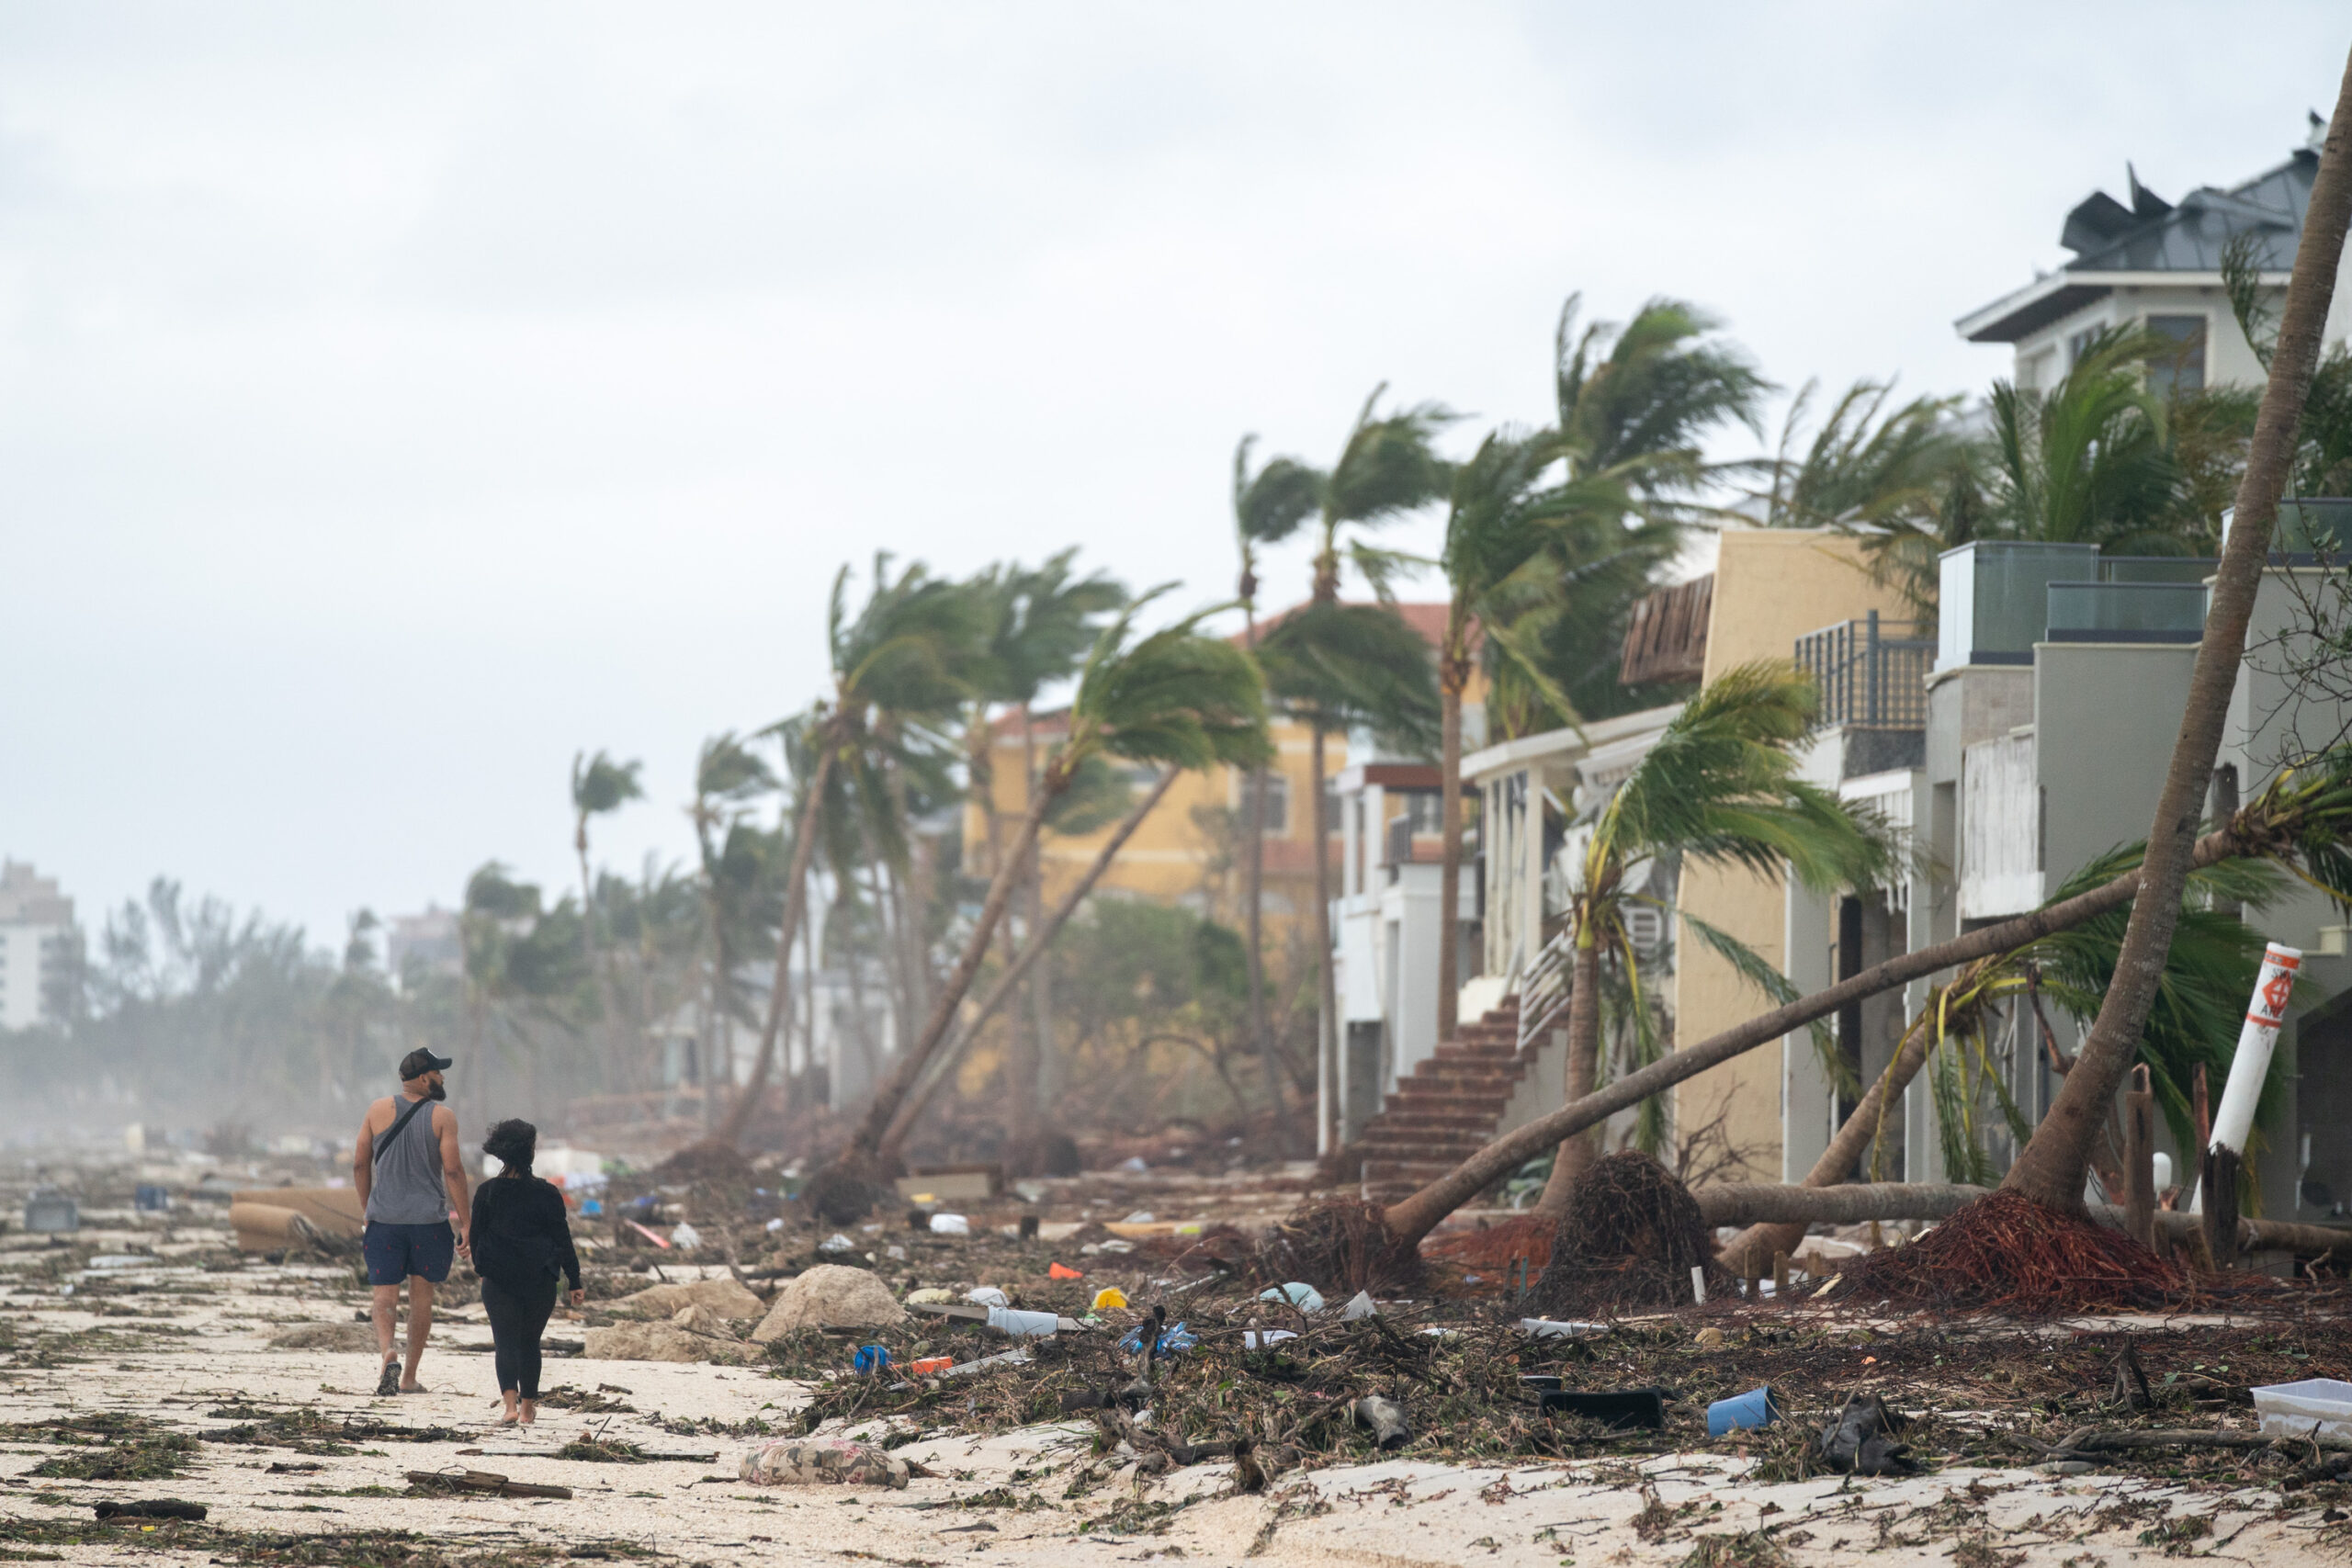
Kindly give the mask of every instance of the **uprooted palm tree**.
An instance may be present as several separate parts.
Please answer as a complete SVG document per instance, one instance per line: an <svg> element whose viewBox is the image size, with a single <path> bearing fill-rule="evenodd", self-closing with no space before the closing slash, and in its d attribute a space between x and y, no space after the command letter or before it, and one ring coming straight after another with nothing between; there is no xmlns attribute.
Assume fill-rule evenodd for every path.
<svg viewBox="0 0 2352 1568"><path fill-rule="evenodd" d="M2196 823L2222 737L2282 492L2296 457L2302 416L2316 368L2352 214L2352 60L2347 60L2336 107L2312 181L2271 365L2236 502L2232 533L2222 552L2180 729L2153 820L2143 874L2152 896L2134 904L2113 985L2107 993L2075 1066L2003 1187L2055 1210L2079 1210L2093 1145L2133 1059L2179 916L2179 898L2194 857Z"/></svg>
<svg viewBox="0 0 2352 1568"><path fill-rule="evenodd" d="M1818 1190L1841 1185L1863 1168L1871 1180L1882 1180L1887 1111L1923 1069L1929 1072L1934 1119L1947 1179L1989 1188L1999 1175L1979 1134L1977 1117L1996 1111L2018 1147L2031 1134L1993 1060L1992 1033L2006 1010L2028 1053L2046 1054L2060 1073L2074 1066L2061 1053L2042 1001L2075 1017L2090 1017L2112 980L2126 921L2125 911L2114 909L1964 965L1952 979L1931 987L1884 1069L1860 1099L1800 1185ZM2191 1089L2197 1069L2225 1075L2240 1014L2259 967L2263 940L2225 908L2264 908L2284 886L2278 867L2259 860L2229 860L2193 871L2180 923L2139 1054L2178 1148L2195 1146ZM1722 1249L1727 1268L1768 1265L1775 1252L1794 1250L1806 1227L1802 1222L1754 1224ZM2064 904L2138 866L2143 846L2133 844L2096 859L2068 879L2048 903ZM2100 1165L2113 1193L2118 1158ZM2266 1118L2276 1101L2275 1077L2264 1095Z"/></svg>
<svg viewBox="0 0 2352 1568"><path fill-rule="evenodd" d="M866 807L863 824L884 853L903 853L904 823L894 808L893 767L936 768L940 753L954 749L948 730L970 690L967 673L978 638L980 604L966 585L935 578L917 563L892 576L888 557L876 556L868 600L854 618L847 610L848 568L837 574L829 604L828 643L833 690L810 711L776 726L809 751L808 778L802 784L769 997L752 1071L716 1134L722 1143L739 1144L770 1079L789 998L790 952L804 916L811 859L826 827L826 808L837 774L845 792Z"/></svg>
<svg viewBox="0 0 2352 1568"><path fill-rule="evenodd" d="M1815 699L1810 678L1784 665L1757 662L1724 672L1683 706L1632 773L1588 822L1568 913L1573 942L1566 1018L1566 1097L1571 1103L1591 1093L1598 1070L1602 967L1612 959L1633 987L1629 1013L1641 1063L1655 1060L1660 1052L1625 919L1630 869L1641 862L1669 858L1776 874L1783 870L1814 889L1868 885L1885 872L1889 857L1883 832L1826 789L1799 777L1796 750L1812 727ZM1599 1153L1596 1128L1562 1144L1538 1208L1552 1214L1565 1211L1574 1183ZM1693 929L1751 976L1769 967L1725 933L1691 922Z"/></svg>
<svg viewBox="0 0 2352 1568"><path fill-rule="evenodd" d="M1159 594L1136 600L1099 638L1080 674L1064 737L1046 760L1017 834L998 868L955 966L944 981L922 1033L900 1052L848 1145L812 1186L810 1201L840 1208L870 1204L873 1185L889 1173L878 1160L884 1135L911 1089L944 1041L1004 914L1018 872L1056 803L1071 790L1089 763L1104 757L1183 768L1255 765L1268 755L1265 700L1258 671L1245 651L1198 632L1199 615L1142 637L1133 636L1136 615Z"/></svg>
<svg viewBox="0 0 2352 1568"><path fill-rule="evenodd" d="M2145 864L2066 899L1927 947L1898 954L1819 991L1788 1000L1734 1027L1690 1044L1492 1141L1445 1175L1381 1212L1381 1244L1392 1257L1408 1253L1440 1221L1533 1156L1677 1084L1870 998L2129 908L2138 912L2137 896L2150 874ZM2284 771L2230 820L2193 841L2184 873L2235 859L2267 859L2344 903L2352 904L2352 747L2340 747L2301 766ZM2075 1092L2087 1052L2079 1054L2060 1097ZM2084 1161L2106 1115L2103 1109L2084 1144ZM2128 943L2117 969L2119 986L2131 956ZM2078 1201L2083 1167L2073 1175ZM2099 1105L2112 1102L2111 1087Z"/></svg>

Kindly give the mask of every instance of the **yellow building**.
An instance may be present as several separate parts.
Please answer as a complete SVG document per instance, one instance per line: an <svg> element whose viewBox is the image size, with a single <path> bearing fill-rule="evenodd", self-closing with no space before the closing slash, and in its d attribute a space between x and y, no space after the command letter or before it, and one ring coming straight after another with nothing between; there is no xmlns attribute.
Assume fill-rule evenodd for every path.
<svg viewBox="0 0 2352 1568"><path fill-rule="evenodd" d="M1182 775L1116 855L1098 886L1102 890L1191 908L1238 928L1242 923L1242 834L1247 813L1246 773L1219 767ZM1271 728L1278 756L1270 774L1263 833L1263 912L1271 942L1311 916L1314 885L1312 835L1312 737L1306 725L1279 718ZM998 839L1009 842L1027 807L1030 766L1041 766L1067 728L1066 712L1034 714L1024 740L1023 718L1015 712L997 718L992 739L992 790ZM1045 897L1048 906L1086 873L1116 827L1115 819L1088 833L1043 836L1041 853ZM977 799L967 803L963 825L965 864L973 874L993 874L995 865L989 817ZM1417 603L1396 607L1434 646L1444 622L1445 605ZM1337 893L1341 823L1335 807L1327 812L1329 886ZM1325 785L1348 764L1347 737L1334 733L1325 741ZM1148 790L1157 773L1138 767L1130 773L1133 789Z"/></svg>
<svg viewBox="0 0 2352 1568"><path fill-rule="evenodd" d="M1789 660L1797 639L1824 627L1877 613L1892 622L1908 616L1909 607L1891 586L1872 581L1860 541L1848 535L1803 530L1736 530L1722 534L1706 636L1702 681L1757 660ZM1683 1135L1721 1115L1731 1147L1745 1156L1748 1180L1797 1179L1783 1173L1782 1053L1766 1046L1694 1077L1676 1089L1675 1125ZM1681 908L1736 936L1784 974L1789 971L1784 881L1740 870L1685 863L1679 894ZM1688 1046L1755 1016L1766 1004L1758 991L1704 942L1679 944L1674 1012L1677 1044Z"/></svg>

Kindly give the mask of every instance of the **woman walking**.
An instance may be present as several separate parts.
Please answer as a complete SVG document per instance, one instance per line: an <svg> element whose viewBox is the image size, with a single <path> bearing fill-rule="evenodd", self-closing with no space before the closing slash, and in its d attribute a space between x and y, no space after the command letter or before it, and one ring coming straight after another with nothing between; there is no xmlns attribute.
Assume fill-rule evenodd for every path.
<svg viewBox="0 0 2352 1568"><path fill-rule="evenodd" d="M496 1374L505 1407L502 1424L529 1425L535 1421L541 1364L540 1339L556 1303L559 1273L568 1278L571 1303L578 1307L584 1300L580 1267L570 1235L563 1197L553 1185L530 1174L537 1133L533 1123L509 1119L491 1128L482 1146L503 1168L500 1175L482 1182L474 1199L470 1225L474 1267L482 1280L481 1300L493 1333Z"/></svg>

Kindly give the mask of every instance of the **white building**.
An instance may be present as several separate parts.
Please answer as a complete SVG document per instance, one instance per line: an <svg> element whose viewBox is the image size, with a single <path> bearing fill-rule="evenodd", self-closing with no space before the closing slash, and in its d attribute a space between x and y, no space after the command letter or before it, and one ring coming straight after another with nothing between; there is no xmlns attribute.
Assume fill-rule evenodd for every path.
<svg viewBox="0 0 2352 1568"><path fill-rule="evenodd" d="M1956 329L1968 342L2013 344L2015 382L2022 389L2047 391L2063 379L2083 350L2103 328L2139 324L2180 344L2177 354L2150 366L2153 378L2193 391L2210 384L2261 385L2267 374L2237 324L2222 284L2224 249L2243 237L2252 245L2267 303L2275 319L2297 248L2325 126L2314 117L2310 140L2281 164L2226 190L2203 186L2170 203L2141 185L2127 164L2128 205L2099 190L2069 211L2059 240L2075 257L2025 287L1960 319ZM2352 292L2341 272L2324 340L2341 342L2352 321Z"/></svg>
<svg viewBox="0 0 2352 1568"><path fill-rule="evenodd" d="M0 862L0 1030L24 1030L46 1022L62 1021L79 939L71 899L62 897L55 880L38 876L30 863Z"/></svg>

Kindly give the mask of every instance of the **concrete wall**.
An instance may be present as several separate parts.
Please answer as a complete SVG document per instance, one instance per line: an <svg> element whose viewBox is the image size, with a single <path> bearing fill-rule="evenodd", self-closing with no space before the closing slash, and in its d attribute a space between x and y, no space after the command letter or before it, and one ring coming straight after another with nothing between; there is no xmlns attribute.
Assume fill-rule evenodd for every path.
<svg viewBox="0 0 2352 1568"><path fill-rule="evenodd" d="M2046 643L2036 646L2034 749L2041 804L2041 832L2046 897L2073 872L2120 844L2144 838L2152 822L2181 722L2197 649L2193 645Z"/></svg>
<svg viewBox="0 0 2352 1568"><path fill-rule="evenodd" d="M1859 542L1846 536L1806 530L1731 530L1721 536L1704 677L1711 682L1731 668L1759 660L1789 660L1798 637L1876 610L1888 618L1905 618L1908 610L1894 589L1872 581ZM1767 1049L1749 1053L1688 1080L1676 1089L1675 1122L1685 1132L1725 1112L1726 1130L1753 1179L1778 1180L1783 1167L1783 1056ZM1768 963L1785 968L1789 961L1783 881L1733 869L1685 864L1679 898L1683 908L1749 943ZM1710 949L1686 937L1679 942L1674 1021L1678 1044L1690 1044L1755 1015L1765 999Z"/></svg>

